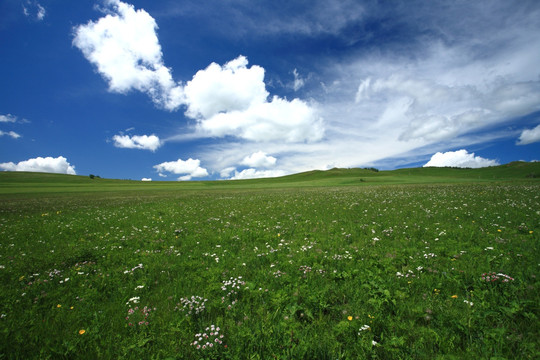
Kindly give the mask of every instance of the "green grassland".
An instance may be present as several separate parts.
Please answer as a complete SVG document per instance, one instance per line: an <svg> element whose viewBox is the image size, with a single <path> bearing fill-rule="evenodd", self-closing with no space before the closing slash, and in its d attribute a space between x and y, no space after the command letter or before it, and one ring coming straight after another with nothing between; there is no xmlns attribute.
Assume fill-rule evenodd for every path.
<svg viewBox="0 0 540 360"><path fill-rule="evenodd" d="M50 174L0 172L0 359L540 359L539 280L540 187L538 163L517 163L482 169L450 169L430 168L377 171L362 169L336 169L303 173L273 179L203 182L145 182Z"/></svg>
<svg viewBox="0 0 540 360"><path fill-rule="evenodd" d="M377 169L340 169L336 168L326 171L317 170L275 178L243 180L208 181L196 181L182 182L160 181L144 182L140 181L92 178L87 176L18 172L0 172L0 194L31 194L85 192L154 191L165 191L219 189L297 188L302 187L359 186L402 184L421 184L508 181L524 181L540 177L540 162L529 163L521 162L514 162L504 165L479 169L459 168L421 168L401 169L389 171L373 171Z"/></svg>

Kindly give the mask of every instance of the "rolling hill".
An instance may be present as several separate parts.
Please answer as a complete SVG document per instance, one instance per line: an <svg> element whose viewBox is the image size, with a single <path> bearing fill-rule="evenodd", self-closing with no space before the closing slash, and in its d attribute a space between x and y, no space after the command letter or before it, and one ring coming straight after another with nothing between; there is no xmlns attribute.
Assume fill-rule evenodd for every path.
<svg viewBox="0 0 540 360"><path fill-rule="evenodd" d="M142 181L93 178L87 176L44 173L20 172L0 172L0 194L14 194L92 192L140 191L226 189L288 188L303 187L358 186L404 184L421 184L464 183L503 181L538 181L540 177L540 162L514 162L504 165L477 169L465 168L411 168L383 171L355 168L348 169L336 168L324 171L316 170L274 178L242 180L207 181L191 181L187 182L165 181L142 182Z"/></svg>

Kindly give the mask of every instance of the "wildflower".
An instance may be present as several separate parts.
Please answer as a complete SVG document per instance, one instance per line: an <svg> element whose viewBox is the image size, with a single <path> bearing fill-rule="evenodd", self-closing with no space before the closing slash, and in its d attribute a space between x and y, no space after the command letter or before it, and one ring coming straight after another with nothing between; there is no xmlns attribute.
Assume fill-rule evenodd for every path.
<svg viewBox="0 0 540 360"><path fill-rule="evenodd" d="M465 300L464 299L464 303L465 303L472 307L474 305L473 302L472 302Z"/></svg>
<svg viewBox="0 0 540 360"><path fill-rule="evenodd" d="M458 298L458 295L453 295L450 297L454 299Z"/></svg>
<svg viewBox="0 0 540 360"><path fill-rule="evenodd" d="M62 305L61 304L57 304L57 308L61 308Z"/></svg>
<svg viewBox="0 0 540 360"><path fill-rule="evenodd" d="M351 320L352 322L353 318L352 316L348 316L347 318L350 322Z"/></svg>
<svg viewBox="0 0 540 360"><path fill-rule="evenodd" d="M379 343L374 340L372 340L372 344L373 346L377 346L378 344Z"/></svg>
<svg viewBox="0 0 540 360"><path fill-rule="evenodd" d="M224 335L219 333L220 328L215 326L216 325L212 325L204 330L206 331L210 331L208 335L205 331L205 333L199 333L195 334L195 340L189 345L197 347L195 348L204 350L208 348L213 348L211 347L222 345L226 348L228 346L223 344Z"/></svg>
<svg viewBox="0 0 540 360"><path fill-rule="evenodd" d="M140 298L141 297L133 297L129 299L126 303L126 305L129 305L130 302L136 303L135 304L139 302Z"/></svg>
<svg viewBox="0 0 540 360"><path fill-rule="evenodd" d="M370 326L368 325L363 325L359 330L358 335L360 335L362 331L369 330L370 330Z"/></svg>
<svg viewBox="0 0 540 360"><path fill-rule="evenodd" d="M78 333L80 334L78 335L82 335L85 334L86 330L82 329L81 330L80 329Z"/></svg>

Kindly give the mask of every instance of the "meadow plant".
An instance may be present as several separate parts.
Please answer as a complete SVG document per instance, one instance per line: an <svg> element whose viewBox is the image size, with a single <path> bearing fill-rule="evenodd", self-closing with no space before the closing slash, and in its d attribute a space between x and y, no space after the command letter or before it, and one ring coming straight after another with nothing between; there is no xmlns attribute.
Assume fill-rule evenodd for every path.
<svg viewBox="0 0 540 360"><path fill-rule="evenodd" d="M175 308L175 310L179 310L186 313L186 317L193 314L197 315L205 310L205 303L209 300L203 298L199 296L192 296L189 298L181 298L180 301Z"/></svg>
<svg viewBox="0 0 540 360"><path fill-rule="evenodd" d="M203 351L207 350L211 350L219 347L223 348L227 348L227 345L223 343L224 335L220 333L221 329L214 325L205 328L205 331L195 334L195 340L189 344L196 349Z"/></svg>
<svg viewBox="0 0 540 360"><path fill-rule="evenodd" d="M508 283L506 282L514 281L514 278L513 278L508 275L501 273L489 272L491 273L483 273L481 277L482 281L494 283L495 282L501 282Z"/></svg>
<svg viewBox="0 0 540 360"><path fill-rule="evenodd" d="M156 308L152 308L145 306L141 308L137 306L136 307L128 309L125 319L129 327L136 326L149 326L149 316L151 312L156 310Z"/></svg>

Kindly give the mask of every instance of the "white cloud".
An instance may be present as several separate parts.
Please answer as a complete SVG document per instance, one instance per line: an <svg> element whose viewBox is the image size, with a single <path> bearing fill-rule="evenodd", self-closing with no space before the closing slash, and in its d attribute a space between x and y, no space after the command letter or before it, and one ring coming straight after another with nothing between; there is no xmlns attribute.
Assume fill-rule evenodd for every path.
<svg viewBox="0 0 540 360"><path fill-rule="evenodd" d="M28 17L33 17L34 19L38 21L42 21L46 15L46 11L44 7L38 3L39 2L27 0L25 4L22 5L23 10L23 14Z"/></svg>
<svg viewBox="0 0 540 360"><path fill-rule="evenodd" d="M106 0L104 10L108 14L94 22L90 21L85 25L78 25L74 30L73 44L82 51L87 60L96 66L98 71L109 83L109 90L113 92L124 93L134 89L148 94L156 105L168 110L175 110L182 104L183 94L181 85L177 84L172 78L171 71L163 63L161 47L156 32L158 27L154 19L143 9L135 10L134 6L117 0Z"/></svg>
<svg viewBox="0 0 540 360"><path fill-rule="evenodd" d="M474 156L474 153L468 153L465 149L460 149L462 150L445 152L445 153L438 152L432 156L430 160L423 167L448 167L477 168L500 165L496 160L485 159L479 156Z"/></svg>
<svg viewBox="0 0 540 360"><path fill-rule="evenodd" d="M200 160L188 158L190 159L184 161L184 160L179 159L176 161L164 162L153 167L160 173L160 177L163 172L170 172L174 174L180 175L185 174L177 179L185 181L190 180L195 177L203 177L208 176L208 171L204 168L200 167Z"/></svg>
<svg viewBox="0 0 540 360"><path fill-rule="evenodd" d="M259 170L252 168L248 168L240 172L236 171L234 176L229 179L234 180L245 179L264 178L277 177L287 175L288 173L282 170Z"/></svg>
<svg viewBox="0 0 540 360"><path fill-rule="evenodd" d="M16 116L11 114L7 114L5 115L0 115L0 123L28 123L30 122L26 119L20 119Z"/></svg>
<svg viewBox="0 0 540 360"><path fill-rule="evenodd" d="M296 68L293 71L294 78L293 87L294 91L297 91L305 85L305 80L302 78L300 76Z"/></svg>
<svg viewBox="0 0 540 360"><path fill-rule="evenodd" d="M13 115L9 114L5 115L0 115L0 122L15 122L17 121L17 117Z"/></svg>
<svg viewBox="0 0 540 360"><path fill-rule="evenodd" d="M39 20L43 20L43 17L44 19L46 13L45 8L44 8L39 4L37 4L37 11L36 18Z"/></svg>
<svg viewBox="0 0 540 360"><path fill-rule="evenodd" d="M239 57L225 64L223 67L215 63L210 64L206 69L198 71L193 77L192 81L188 81L184 89L186 100L188 108L185 114L193 118L209 118L221 112L240 111L244 111L254 104L263 103L269 95L265 88L264 80L264 69L256 65L247 68L248 61L246 57L240 55Z"/></svg>
<svg viewBox="0 0 540 360"><path fill-rule="evenodd" d="M0 169L8 171L20 171L39 172L58 173L74 175L76 174L75 167L70 164L65 157L60 156L56 158L48 157L43 158L41 157L34 158L23 161L16 164L12 162L4 163L0 163Z"/></svg>
<svg viewBox="0 0 540 360"><path fill-rule="evenodd" d="M237 169L234 167L229 167L222 169L220 172L220 177L222 178L226 178L230 177L231 173L235 171Z"/></svg>
<svg viewBox="0 0 540 360"><path fill-rule="evenodd" d="M150 178L142 178L141 181L146 182L150 182L153 180Z"/></svg>
<svg viewBox="0 0 540 360"><path fill-rule="evenodd" d="M515 144L520 145L525 145L540 141L540 125L539 125L532 129L527 129L522 132L517 143Z"/></svg>
<svg viewBox="0 0 540 360"><path fill-rule="evenodd" d="M208 119L200 120L199 129L210 136L234 136L248 140L262 142L270 141L299 142L314 142L322 139L324 132L323 122L314 109L301 100L297 99L290 101L275 96L272 101L255 104L244 111L234 111L218 114Z"/></svg>
<svg viewBox="0 0 540 360"><path fill-rule="evenodd" d="M5 132L1 130L0 131L0 136L2 136L6 135L11 137L15 139L16 139L22 136L13 131Z"/></svg>
<svg viewBox="0 0 540 360"><path fill-rule="evenodd" d="M158 149L162 144L158 136L151 134L153 135L136 135L132 136L126 135L115 135L113 138L114 142L114 146L121 148L127 148L142 149L154 151Z"/></svg>
<svg viewBox="0 0 540 360"><path fill-rule="evenodd" d="M117 0L106 0L105 5L106 15L96 21L91 21L74 29L73 44L82 51L87 60L96 66L97 70L108 82L110 92L126 93L133 89L147 93L157 106L173 111L182 105L187 106L186 115L197 120L199 132L205 136L215 137L234 136L253 141L272 141L279 140L289 142L319 141L324 136L324 127L322 119L313 106L299 99L288 100L274 96L269 102L264 77L265 69L256 65L248 67L247 57L240 56L221 66L215 63L210 64L206 69L198 71L185 86L172 80L171 70L164 66L161 49L156 32L157 25L154 19L143 9L135 10L133 6ZM298 89L303 83L295 69L295 88Z"/></svg>
<svg viewBox="0 0 540 360"><path fill-rule="evenodd" d="M274 166L277 160L274 156L269 156L265 153L261 151L258 151L244 158L241 163L242 165L246 165L250 167L261 167L266 168Z"/></svg>
<svg viewBox="0 0 540 360"><path fill-rule="evenodd" d="M323 137L324 131L323 122L314 108L298 98L291 101L274 96L270 102L267 100L268 94L264 81L264 69L255 65L247 68L248 61L244 56L240 56L222 66L213 63L204 70L198 71L190 82L189 80L184 89L188 108L186 115L198 120L199 130L208 136L222 137L227 136L234 136L253 141L272 141L279 140L289 142L318 141Z"/></svg>

